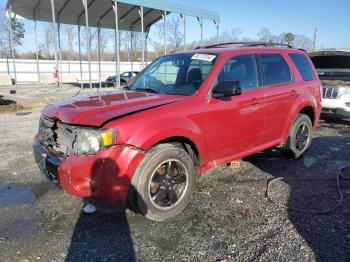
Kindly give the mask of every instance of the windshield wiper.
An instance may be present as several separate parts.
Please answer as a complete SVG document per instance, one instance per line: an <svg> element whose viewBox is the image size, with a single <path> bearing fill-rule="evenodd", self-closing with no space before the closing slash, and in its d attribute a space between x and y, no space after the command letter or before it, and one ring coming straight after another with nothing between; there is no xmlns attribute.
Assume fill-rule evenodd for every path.
<svg viewBox="0 0 350 262"><path fill-rule="evenodd" d="M134 90L137 91L143 91L153 93L162 93L157 90L150 88L138 88Z"/></svg>

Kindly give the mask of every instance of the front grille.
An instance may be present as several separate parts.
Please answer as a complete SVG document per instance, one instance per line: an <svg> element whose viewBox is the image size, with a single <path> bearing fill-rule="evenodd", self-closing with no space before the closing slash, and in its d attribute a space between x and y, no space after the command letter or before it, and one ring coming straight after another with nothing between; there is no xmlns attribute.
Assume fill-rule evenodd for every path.
<svg viewBox="0 0 350 262"><path fill-rule="evenodd" d="M339 88L337 87L325 86L327 87L323 87L323 98L330 99L337 99L338 97L339 92Z"/></svg>
<svg viewBox="0 0 350 262"><path fill-rule="evenodd" d="M41 139L45 144L45 145L49 146L56 151L67 155L71 147L70 143L73 132L68 126L56 120L41 116L39 124L39 134Z"/></svg>

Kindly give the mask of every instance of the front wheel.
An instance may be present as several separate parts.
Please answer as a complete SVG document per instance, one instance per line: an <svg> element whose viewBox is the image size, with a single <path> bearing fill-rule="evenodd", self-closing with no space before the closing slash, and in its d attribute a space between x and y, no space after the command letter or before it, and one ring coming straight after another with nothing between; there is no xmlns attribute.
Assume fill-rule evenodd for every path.
<svg viewBox="0 0 350 262"><path fill-rule="evenodd" d="M187 152L183 149L172 144L160 144L149 151L141 162L134 175L131 182L131 186L129 194L129 203L134 209L152 220L159 221L165 220L178 214L186 207L190 199L192 192L196 173L193 161Z"/></svg>
<svg viewBox="0 0 350 262"><path fill-rule="evenodd" d="M297 159L303 156L307 152L310 147L313 135L313 128L312 123L310 117L304 114L298 114L298 115L294 122L292 126L286 143L284 146L284 153L288 156L294 159Z"/></svg>

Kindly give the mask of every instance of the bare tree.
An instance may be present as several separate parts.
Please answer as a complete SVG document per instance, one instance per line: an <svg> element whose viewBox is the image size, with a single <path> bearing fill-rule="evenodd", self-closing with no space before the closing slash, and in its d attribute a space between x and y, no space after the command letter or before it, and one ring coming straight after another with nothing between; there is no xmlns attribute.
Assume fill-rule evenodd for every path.
<svg viewBox="0 0 350 262"><path fill-rule="evenodd" d="M178 50L181 45L183 41L184 36L182 32L180 31L180 27L182 23L181 19L177 16L176 17L172 17L172 18L167 20L168 35L167 40L169 43L170 48L174 50Z"/></svg>
<svg viewBox="0 0 350 262"><path fill-rule="evenodd" d="M164 25L162 21L161 23L154 24L154 35L151 39L151 37L149 37L149 41L154 51L154 54L156 58L162 55L163 53L164 48L163 45L163 29Z"/></svg>
<svg viewBox="0 0 350 262"><path fill-rule="evenodd" d="M93 27L89 27L91 37L89 38L89 32L87 28L88 27L84 27L83 33L81 37L81 39L84 39L84 41L81 41L82 45L82 47L85 51L85 58L86 60L88 56L89 46L90 44L91 50L91 58L92 60L97 58L97 28Z"/></svg>
<svg viewBox="0 0 350 262"><path fill-rule="evenodd" d="M273 42L273 40L274 36L273 36L268 28L264 27L258 32L258 40L264 42Z"/></svg>
<svg viewBox="0 0 350 262"><path fill-rule="evenodd" d="M75 38L74 27L70 25L66 25L68 26L65 26L65 30L64 30L66 41L66 47L67 59L69 60L73 60L74 58L75 51L74 50L74 42Z"/></svg>
<svg viewBox="0 0 350 262"><path fill-rule="evenodd" d="M100 42L101 60L107 59L106 58L106 54L107 50L108 42L111 37L109 30L105 30L101 29L100 34Z"/></svg>
<svg viewBox="0 0 350 262"><path fill-rule="evenodd" d="M131 32L129 31L120 31L120 46L122 54L121 55L121 60L131 61Z"/></svg>
<svg viewBox="0 0 350 262"><path fill-rule="evenodd" d="M295 38L293 42L294 47L299 48L301 48L307 50L312 50L313 48L313 40L304 35L295 35Z"/></svg>
<svg viewBox="0 0 350 262"><path fill-rule="evenodd" d="M239 28L234 28L231 30L230 41L235 42L240 40L241 36L243 33L243 31Z"/></svg>
<svg viewBox="0 0 350 262"><path fill-rule="evenodd" d="M43 38L44 43L43 43L42 47L44 51L44 52L48 59L50 59L51 53L51 49L53 45L54 41L54 34L51 25L47 24L44 29L44 40Z"/></svg>

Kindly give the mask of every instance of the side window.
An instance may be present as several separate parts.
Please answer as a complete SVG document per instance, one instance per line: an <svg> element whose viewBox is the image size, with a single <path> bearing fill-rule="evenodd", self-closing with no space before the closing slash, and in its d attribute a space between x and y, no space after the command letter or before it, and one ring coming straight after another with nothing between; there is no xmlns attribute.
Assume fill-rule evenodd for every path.
<svg viewBox="0 0 350 262"><path fill-rule="evenodd" d="M275 85L280 84L287 83L292 81L291 73L288 65L280 54L261 54L260 57L261 57L261 61L263 74L263 79L264 85Z"/></svg>
<svg viewBox="0 0 350 262"><path fill-rule="evenodd" d="M316 80L315 79L315 77L314 72L310 63L306 57L302 54L291 53L289 56L290 57L297 68L304 81Z"/></svg>
<svg viewBox="0 0 350 262"><path fill-rule="evenodd" d="M225 64L218 77L218 82L225 81L239 81L242 88L242 90L246 90L254 88L258 86L257 69L255 57L254 55L245 55L241 56L236 56L229 59Z"/></svg>

